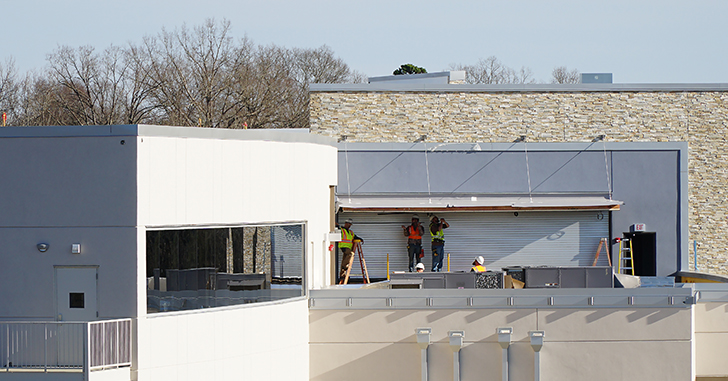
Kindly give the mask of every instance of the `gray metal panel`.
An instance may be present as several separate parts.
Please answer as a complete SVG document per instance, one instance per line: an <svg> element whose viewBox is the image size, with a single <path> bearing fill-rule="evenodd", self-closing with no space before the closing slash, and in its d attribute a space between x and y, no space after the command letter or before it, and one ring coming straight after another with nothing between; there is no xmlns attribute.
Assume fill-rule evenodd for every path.
<svg viewBox="0 0 728 381"><path fill-rule="evenodd" d="M613 81L613 77L612 73L581 73L581 84L592 84L596 83L611 84Z"/></svg>
<svg viewBox="0 0 728 381"><path fill-rule="evenodd" d="M611 155L607 155L607 164L603 151L544 152L528 150L527 154L522 144L511 151L482 151L464 152L442 151L428 152L426 157L424 151L354 151L346 147L339 151L338 182L337 192L340 196L351 193L356 194L394 193L443 194L529 194L529 172L532 193L591 193L608 194L609 190L606 169L612 167ZM526 159L527 155L529 164L527 171Z"/></svg>
<svg viewBox="0 0 728 381"><path fill-rule="evenodd" d="M625 201L625 206L617 213L613 213L613 237L621 237L623 232L629 232L633 223L645 223L648 232L656 232L657 244L657 276L667 276L681 269L680 249L682 244L682 229L687 227L681 223L681 213L687 213L687 209L681 211L681 198L687 199L687 194L681 194L681 181L687 182L686 178L681 179L680 168L680 151L651 152L647 154L642 152L626 152L616 151L612 153L614 165L613 176L614 191L613 198Z"/></svg>
<svg viewBox="0 0 728 381"><path fill-rule="evenodd" d="M271 228L272 262L272 277L302 277L304 252L303 239L303 225L286 225L282 226L274 226Z"/></svg>
<svg viewBox="0 0 728 381"><path fill-rule="evenodd" d="M520 212L516 217L514 213L488 212L458 212L437 214L451 225L445 232L445 253L451 253L450 271L468 271L474 258L481 255L485 258L485 266L492 270L508 266L544 265L553 266L586 266L591 265L601 238L608 237L608 213L564 211L560 212ZM390 271L405 271L408 266L406 238L400 226L410 224L411 213L395 213L379 214L370 212L339 213L339 220L350 218L354 219L353 231L364 239L363 250L370 277L386 278L386 254L390 256ZM426 234L423 238L424 257L423 262L428 270L431 266L430 235ZM600 255L598 265L608 266L607 255ZM360 272L355 264L352 273ZM426 221L426 215L420 215L421 221ZM447 258L443 265L447 269Z"/></svg>

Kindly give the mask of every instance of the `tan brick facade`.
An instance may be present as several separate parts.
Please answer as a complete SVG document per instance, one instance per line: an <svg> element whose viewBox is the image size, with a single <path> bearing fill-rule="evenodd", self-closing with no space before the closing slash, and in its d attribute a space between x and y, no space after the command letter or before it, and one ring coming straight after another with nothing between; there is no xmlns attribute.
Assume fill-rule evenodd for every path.
<svg viewBox="0 0 728 381"><path fill-rule="evenodd" d="M413 142L422 135L427 135L426 142L511 142L520 135L526 135L529 142L586 142L603 133L608 141L636 141L647 142L687 141L689 145L689 211L690 269L693 269L693 240L698 241L698 270L705 272L728 275L728 228L726 190L728 182L728 91L589 91L573 92L541 91L464 92L410 91L397 92L357 91L344 92L330 91L312 91L310 105L311 132L334 137L348 135L347 140L353 142Z"/></svg>

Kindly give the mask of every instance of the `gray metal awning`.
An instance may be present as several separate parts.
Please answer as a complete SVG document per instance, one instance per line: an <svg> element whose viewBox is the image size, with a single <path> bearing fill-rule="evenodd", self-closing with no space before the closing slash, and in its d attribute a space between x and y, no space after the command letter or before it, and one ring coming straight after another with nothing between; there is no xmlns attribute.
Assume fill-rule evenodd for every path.
<svg viewBox="0 0 728 381"><path fill-rule="evenodd" d="M393 212L400 211L405 212L418 211L422 212L447 211L514 211L537 210L541 211L576 210L619 210L623 202L598 196L581 196L577 195L559 196L548 195L520 196L462 196L458 197L428 196L355 196L339 195L336 205L343 211L389 211Z"/></svg>

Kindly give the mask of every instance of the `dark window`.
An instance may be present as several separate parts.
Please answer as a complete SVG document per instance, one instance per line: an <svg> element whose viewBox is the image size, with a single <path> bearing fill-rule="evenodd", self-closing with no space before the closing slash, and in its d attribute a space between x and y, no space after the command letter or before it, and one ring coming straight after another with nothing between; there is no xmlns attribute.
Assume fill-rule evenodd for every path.
<svg viewBox="0 0 728 381"><path fill-rule="evenodd" d="M85 308L85 304L84 293L69 293L69 308L81 308L81 309Z"/></svg>
<svg viewBox="0 0 728 381"><path fill-rule="evenodd" d="M148 313L194 309L277 300L303 295L303 274L305 229L303 224L279 225L163 230L149 230L146 235L147 247Z"/></svg>

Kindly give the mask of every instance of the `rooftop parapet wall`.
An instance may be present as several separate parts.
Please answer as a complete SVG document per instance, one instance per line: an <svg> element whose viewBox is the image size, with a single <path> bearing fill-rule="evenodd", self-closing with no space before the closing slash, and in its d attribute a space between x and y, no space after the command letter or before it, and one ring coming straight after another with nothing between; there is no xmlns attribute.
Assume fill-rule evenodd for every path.
<svg viewBox="0 0 728 381"><path fill-rule="evenodd" d="M606 135L606 141L646 142L687 141L689 145L689 213L690 269L693 269L692 241L698 241L698 270L712 273L728 275L728 219L725 211L728 207L725 188L728 183L728 143L725 135L728 130L728 85L656 85L606 85L585 87L567 86L560 90L553 86L535 86L515 88L456 85L436 89L404 90L357 87L312 88L310 107L311 132L337 138L345 134L349 142L412 142L424 135L427 142L439 143L474 142L510 142L524 134L528 142L587 142L599 135Z"/></svg>

